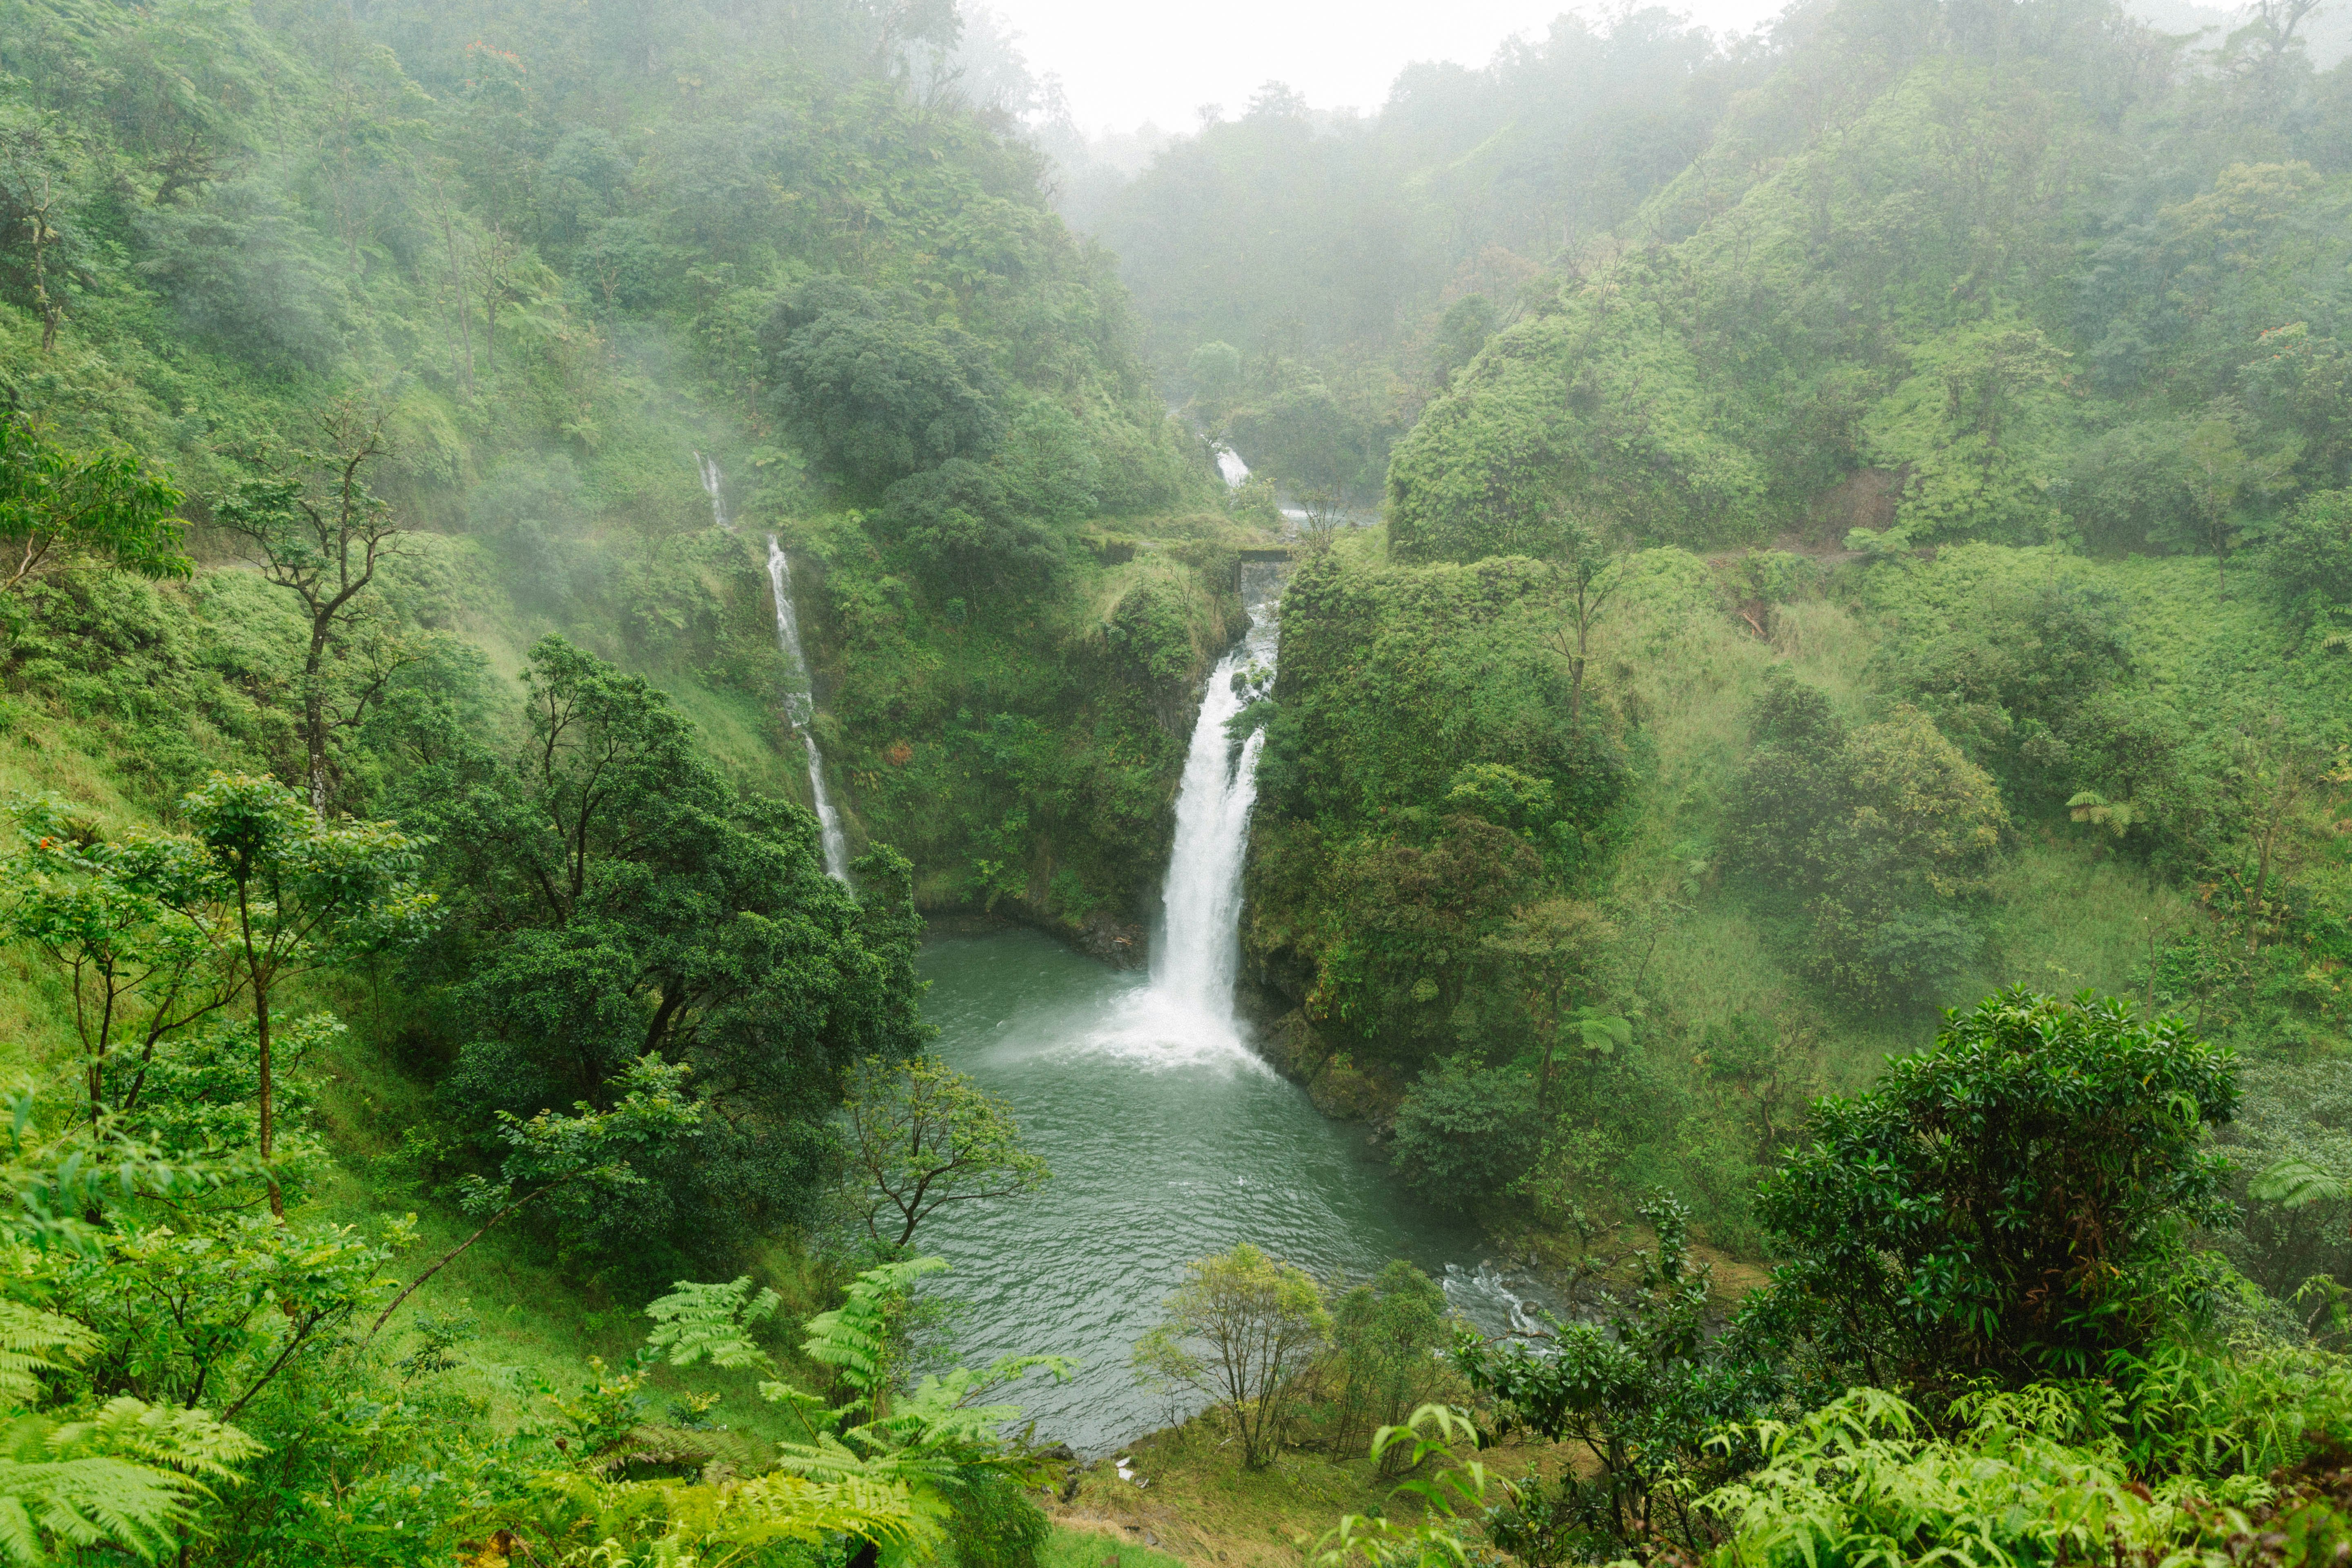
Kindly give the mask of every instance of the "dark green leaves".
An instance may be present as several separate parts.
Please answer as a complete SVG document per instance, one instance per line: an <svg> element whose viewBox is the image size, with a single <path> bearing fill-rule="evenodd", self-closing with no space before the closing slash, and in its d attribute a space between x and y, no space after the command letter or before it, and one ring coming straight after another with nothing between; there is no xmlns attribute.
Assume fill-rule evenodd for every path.
<svg viewBox="0 0 2352 1568"><path fill-rule="evenodd" d="M2180 1312L2189 1226L2228 1227L2235 1211L2221 1194L2227 1163L2202 1148L2208 1127L2232 1116L2239 1098L2231 1054L2197 1041L2177 1018L2135 1021L2129 1003L2085 995L2071 1002L2015 988L1954 1016L1930 1049L1895 1061L1877 1089L1817 1105L1804 1145L1761 1188L1758 1211L1791 1260L1780 1270L1775 1293L1815 1314L1807 1334L1864 1375L2087 1375L2102 1369L2110 1352L2143 1346Z"/></svg>
<svg viewBox="0 0 2352 1568"><path fill-rule="evenodd" d="M876 293L845 278L828 275L813 279L781 300L761 335L764 366L774 409L805 450L836 478L868 494L952 458L985 456L1003 436L998 382L982 345L951 323L927 321L910 298Z"/></svg>

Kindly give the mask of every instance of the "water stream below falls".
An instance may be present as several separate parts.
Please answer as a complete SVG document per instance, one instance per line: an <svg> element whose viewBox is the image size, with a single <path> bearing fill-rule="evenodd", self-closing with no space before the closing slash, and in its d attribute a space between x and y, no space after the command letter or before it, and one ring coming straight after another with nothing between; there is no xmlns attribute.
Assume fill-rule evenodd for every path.
<svg viewBox="0 0 2352 1568"><path fill-rule="evenodd" d="M1129 1371L1129 1352L1191 1260L1246 1240L1326 1279L1362 1279L1401 1256L1443 1279L1455 1307L1491 1333L1523 1328L1527 1285L1485 1263L1476 1233L1416 1205L1391 1176L1360 1125L1328 1121L1253 1051L1234 1009L1243 852L1254 795L1257 736L1232 744L1225 726L1245 703L1234 679L1271 667L1278 578L1255 567L1244 584L1256 624L1213 673L1187 757L1151 968L1147 974L1113 972L1038 933L1010 931L936 941L923 953L926 1016L940 1027L939 1054L1013 1104L1027 1141L1055 1173L1044 1195L1026 1203L947 1209L925 1225L917 1246L950 1260L936 1293L968 1304L953 1349L974 1366L1005 1354L1051 1352L1080 1358L1075 1378L1056 1387L1034 1375L1016 1394L1042 1436L1095 1454L1191 1411L1139 1388Z"/></svg>

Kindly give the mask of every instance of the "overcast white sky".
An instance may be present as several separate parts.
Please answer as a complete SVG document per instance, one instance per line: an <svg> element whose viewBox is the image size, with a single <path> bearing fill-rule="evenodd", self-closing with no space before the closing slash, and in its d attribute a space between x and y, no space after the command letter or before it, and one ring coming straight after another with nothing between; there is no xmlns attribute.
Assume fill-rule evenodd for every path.
<svg viewBox="0 0 2352 1568"><path fill-rule="evenodd" d="M1271 79L1286 81L1318 108L1378 108L1397 71L1409 62L1436 59L1484 65L1502 40L1517 32L1541 35L1560 11L1580 8L1552 0L1195 0L1188 4L1140 4L1134 0L978 0L1010 22L1034 72L1059 74L1077 124L1090 135L1108 128L1128 132L1149 119L1170 130L1191 131L1199 105L1221 102L1229 117L1237 115L1259 84ZM1744 30L1777 13L1786 0L1700 0L1676 6L1710 28Z"/></svg>

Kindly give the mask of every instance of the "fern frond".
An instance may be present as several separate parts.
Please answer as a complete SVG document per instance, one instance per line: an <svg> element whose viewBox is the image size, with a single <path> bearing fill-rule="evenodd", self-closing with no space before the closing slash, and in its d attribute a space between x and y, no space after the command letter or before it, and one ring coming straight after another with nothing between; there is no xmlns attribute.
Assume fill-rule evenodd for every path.
<svg viewBox="0 0 2352 1568"><path fill-rule="evenodd" d="M109 1547L149 1562L166 1547L201 1488L192 1479L171 1471L112 1458L89 1458L32 1462L0 1458L0 1563L47 1565L57 1560L52 1544L81 1548Z"/></svg>
<svg viewBox="0 0 2352 1568"><path fill-rule="evenodd" d="M2277 1204L2287 1209L2300 1208L2314 1203L2341 1199L2348 1194L2345 1178L2308 1160L2291 1158L2274 1163L2255 1176L2249 1187L2250 1195L2259 1201Z"/></svg>
<svg viewBox="0 0 2352 1568"><path fill-rule="evenodd" d="M875 1390L887 1347L887 1316L891 1304L908 1295L921 1278L945 1270L949 1266L943 1259L929 1257L904 1260L862 1272L851 1285L842 1308L808 1319L803 1351L812 1360L836 1369L857 1392L870 1395Z"/></svg>
<svg viewBox="0 0 2352 1568"><path fill-rule="evenodd" d="M82 1453L136 1461L191 1476L232 1481L239 1479L231 1466L263 1452L263 1446L236 1428L222 1423L204 1410L153 1406L127 1395L111 1399L91 1418L59 1426L49 1443L55 1454Z"/></svg>
<svg viewBox="0 0 2352 1568"><path fill-rule="evenodd" d="M723 1368L772 1367L772 1361L751 1338L750 1329L776 1312L782 1300L772 1289L751 1295L749 1276L724 1283L677 1282L671 1292L648 1304L645 1312L656 1322L646 1342L651 1348L667 1353L670 1365L689 1366L706 1359Z"/></svg>
<svg viewBox="0 0 2352 1568"><path fill-rule="evenodd" d="M0 1300L0 1398L18 1406L31 1406L40 1395L39 1373L57 1371L89 1355L100 1342L96 1334L74 1321L12 1300Z"/></svg>

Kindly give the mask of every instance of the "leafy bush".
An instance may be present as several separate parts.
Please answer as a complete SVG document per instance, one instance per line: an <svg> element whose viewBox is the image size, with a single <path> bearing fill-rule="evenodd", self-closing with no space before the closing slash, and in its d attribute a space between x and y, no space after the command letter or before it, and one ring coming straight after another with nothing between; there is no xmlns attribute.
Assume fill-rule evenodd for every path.
<svg viewBox="0 0 2352 1568"><path fill-rule="evenodd" d="M1433 1353L1448 1342L1448 1306L1443 1288L1410 1263L1400 1258L1387 1265L1374 1279L1347 1290L1333 1306L1331 1370L1338 1416L1334 1445L1347 1451L1381 1426L1402 1425L1413 1409L1437 1396L1443 1369Z"/></svg>
<svg viewBox="0 0 2352 1568"><path fill-rule="evenodd" d="M2282 521L2260 559L2261 569L2274 595L2306 617L2352 609L2352 490L2320 491L2308 497Z"/></svg>
<svg viewBox="0 0 2352 1568"><path fill-rule="evenodd" d="M974 595L1040 589L1049 584L1064 564L1061 541L1034 519L1017 513L998 475L992 468L959 458L891 485L880 520L884 535L900 543L914 560L925 580L943 593L959 590Z"/></svg>
<svg viewBox="0 0 2352 1568"><path fill-rule="evenodd" d="M988 1469L968 1478L953 1495L947 1530L949 1542L961 1568L1035 1568L1040 1550L1051 1536L1054 1525L1016 1479L998 1469Z"/></svg>
<svg viewBox="0 0 2352 1568"><path fill-rule="evenodd" d="M1533 1082L1515 1067L1488 1069L1465 1056L1454 1056L1424 1071L1399 1106L1391 1131L1391 1160L1408 1182L1431 1201L1456 1208L1467 1207L1505 1189L1528 1171L1536 1155L1540 1133Z"/></svg>
<svg viewBox="0 0 2352 1568"><path fill-rule="evenodd" d="M2192 1261L2190 1226L2229 1227L2235 1213L2223 1193L2228 1163L2204 1147L2209 1127L2231 1120L2239 1099L2232 1054L2199 1042L2178 1018L2135 1022L2130 1003L2088 996L2071 1002L2011 989L1955 1017L1928 1049L1894 1061L1877 1088L1818 1102L1801 1147L1761 1186L1757 1211L1786 1258L1759 1307L1859 1381L2096 1374L2117 1351L2141 1351L2168 1329L2195 1321L2203 1274Z"/></svg>
<svg viewBox="0 0 2352 1568"><path fill-rule="evenodd" d="M1706 1495L1697 1506L1731 1532L1718 1560L1729 1568L1809 1568L1824 1561L2047 1563L2094 1561L2139 1552L2159 1561L2166 1548L2197 1534L2198 1515L2174 1493L2156 1499L2126 1468L2120 1446L2065 1391L2039 1384L2017 1393L1972 1395L1954 1405L1957 1432L1940 1438L1918 1411L1891 1394L1864 1386L1790 1422L1764 1422L1745 1435L1761 1450L1762 1463L1751 1475Z"/></svg>
<svg viewBox="0 0 2352 1568"><path fill-rule="evenodd" d="M1622 1296L1603 1294L1597 1312L1569 1324L1545 1315L1550 1343L1539 1353L1520 1342L1489 1345L1466 1330L1457 1334L1453 1358L1476 1390L1494 1398L1502 1417L1547 1439L1579 1443L1592 1462L1548 1486L1530 1476L1489 1521L1496 1542L1530 1562L1602 1557L1664 1536L1686 1549L1704 1544L1706 1532L1689 1507L1705 1476L1734 1473L1746 1451L1711 1455L1704 1444L1716 1428L1770 1403L1782 1390L1745 1320L1726 1335L1709 1336L1713 1266L1692 1261L1686 1208L1660 1193L1639 1210L1656 1230L1656 1247L1636 1253L1633 1286Z"/></svg>
<svg viewBox="0 0 2352 1568"><path fill-rule="evenodd" d="M1997 787L1917 710L1899 709L1883 722L1849 730L1823 696L1776 668L1750 713L1756 746L1738 783L1730 822L1730 853L1766 902L1782 910L1801 936L1804 966L1836 994L1864 1005L1932 999L1948 988L1974 956L1977 938L1966 917L1965 900L1982 889L2009 824Z"/></svg>

